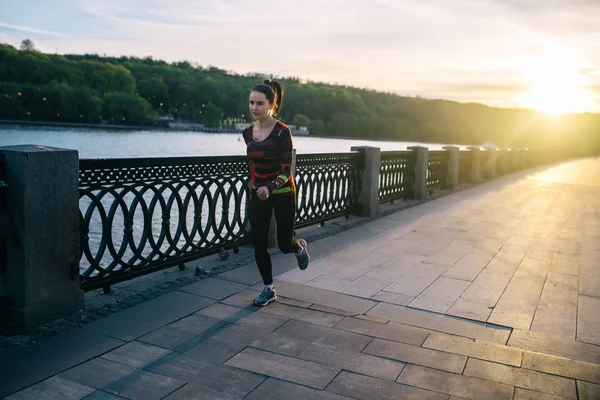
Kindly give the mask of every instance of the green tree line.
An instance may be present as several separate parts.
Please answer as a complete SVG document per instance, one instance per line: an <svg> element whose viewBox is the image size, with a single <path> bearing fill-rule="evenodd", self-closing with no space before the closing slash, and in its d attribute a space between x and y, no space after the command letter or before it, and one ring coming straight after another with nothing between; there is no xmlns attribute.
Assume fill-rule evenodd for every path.
<svg viewBox="0 0 600 400"><path fill-rule="evenodd" d="M265 78L262 74L236 74L212 66L204 67L186 62L169 63L151 58L119 57L105 57L93 54L77 55L41 54L30 41L19 50L9 45L0 44L0 118L51 121L145 125L157 125L161 116L171 116L178 120L199 122L211 127L248 119L248 95L251 87ZM302 82L297 77L280 78L285 88L285 104L279 116L284 122L309 128L311 135L479 145L487 141L503 147L541 147L570 148L588 153L600 153L600 115L589 113L549 117L533 110L496 108L479 104L409 97L352 87L312 82Z"/></svg>

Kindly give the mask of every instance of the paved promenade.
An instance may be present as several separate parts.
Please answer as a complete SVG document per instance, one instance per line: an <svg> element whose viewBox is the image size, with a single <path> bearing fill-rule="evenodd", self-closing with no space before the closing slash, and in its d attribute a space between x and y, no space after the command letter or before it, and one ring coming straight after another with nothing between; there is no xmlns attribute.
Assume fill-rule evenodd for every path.
<svg viewBox="0 0 600 400"><path fill-rule="evenodd" d="M590 158L514 174L462 190L310 244L312 263L306 271L297 270L293 256L274 256L279 302L260 309L249 305L262 287L255 265L248 265L212 277L31 346L0 354L0 397L18 399L396 399L600 399L600 158Z"/></svg>

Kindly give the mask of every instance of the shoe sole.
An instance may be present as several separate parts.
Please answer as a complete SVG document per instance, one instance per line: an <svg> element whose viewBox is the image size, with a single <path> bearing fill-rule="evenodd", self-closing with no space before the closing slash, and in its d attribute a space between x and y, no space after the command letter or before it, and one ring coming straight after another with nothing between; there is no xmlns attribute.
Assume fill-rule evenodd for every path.
<svg viewBox="0 0 600 400"><path fill-rule="evenodd" d="M310 260L310 256L307 251L308 246L306 241L303 239L298 240L298 241L303 243L304 250L306 253L308 259L308 263L307 263L306 267L302 268L303 267L299 267L300 270L306 270L311 259Z"/></svg>
<svg viewBox="0 0 600 400"><path fill-rule="evenodd" d="M276 296L261 304L254 302L253 301L253 305L263 307L269 304L269 303L274 301L277 302L277 298Z"/></svg>

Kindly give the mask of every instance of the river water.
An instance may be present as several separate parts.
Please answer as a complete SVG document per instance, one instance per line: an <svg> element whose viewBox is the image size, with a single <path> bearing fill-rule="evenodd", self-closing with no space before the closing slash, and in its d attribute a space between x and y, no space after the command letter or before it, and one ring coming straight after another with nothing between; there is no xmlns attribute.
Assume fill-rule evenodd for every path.
<svg viewBox="0 0 600 400"><path fill-rule="evenodd" d="M110 158L155 157L202 156L219 155L245 155L245 145L240 134L217 134L197 132L144 130L115 130L25 127L8 126L0 126L0 146L30 144L58 147L78 150L80 158ZM429 147L430 150L441 150L443 145L405 142L364 140L360 139L340 139L294 136L293 141L298 154L341 152L349 152L352 146L371 146L380 147L382 151L397 150L406 150L408 146L420 145Z"/></svg>

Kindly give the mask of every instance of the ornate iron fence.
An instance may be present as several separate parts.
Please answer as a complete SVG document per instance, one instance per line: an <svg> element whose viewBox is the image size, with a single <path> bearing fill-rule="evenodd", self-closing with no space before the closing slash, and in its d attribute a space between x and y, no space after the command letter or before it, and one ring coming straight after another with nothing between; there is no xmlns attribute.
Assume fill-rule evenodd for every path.
<svg viewBox="0 0 600 400"><path fill-rule="evenodd" d="M224 157L204 157L129 159L80 159L80 209L81 243L80 278L82 290L92 290L212 254L224 249L234 249L250 241L246 233L248 225L248 165L246 156L228 156ZM364 162L364 154L360 153L301 155L297 157L295 178L298 188L296 228L323 222L329 219L358 212Z"/></svg>
<svg viewBox="0 0 600 400"><path fill-rule="evenodd" d="M406 199L412 196L412 186L414 181L415 171L415 153L411 151L387 151L381 153L379 187L379 203L390 202L397 199Z"/></svg>
<svg viewBox="0 0 600 400"><path fill-rule="evenodd" d="M431 193L435 190L440 190L446 188L446 181L448 173L448 151L429 151L427 171L427 190Z"/></svg>
<svg viewBox="0 0 600 400"><path fill-rule="evenodd" d="M298 155L296 159L296 169L295 178L297 186L297 209L296 224L297 228L317 223L322 223L326 220L359 212L359 197L362 186L362 171L364 167L364 153L359 153L310 154Z"/></svg>
<svg viewBox="0 0 600 400"><path fill-rule="evenodd" d="M234 248L246 242L245 231L247 222L246 207L248 175L247 160L245 156L201 157L134 159L80 159L80 201L81 247L80 276L82 289L89 290L105 286L217 252L222 248Z"/></svg>

